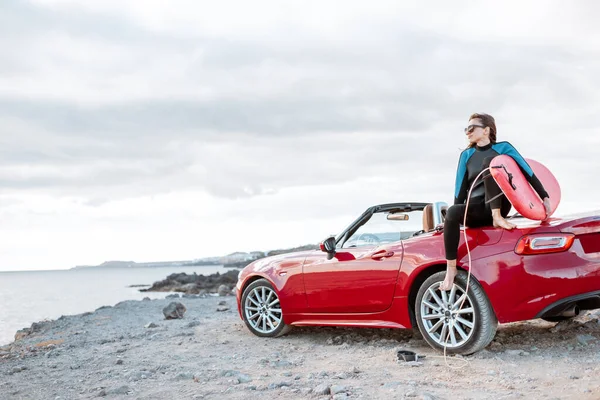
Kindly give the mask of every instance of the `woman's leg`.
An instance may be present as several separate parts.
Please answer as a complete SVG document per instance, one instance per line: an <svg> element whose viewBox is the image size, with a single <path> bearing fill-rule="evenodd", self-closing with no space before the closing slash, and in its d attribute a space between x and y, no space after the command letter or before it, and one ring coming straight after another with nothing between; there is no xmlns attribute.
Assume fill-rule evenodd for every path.
<svg viewBox="0 0 600 400"><path fill-rule="evenodd" d="M460 225L464 218L464 214L466 210L466 204L457 204L449 207L447 210L444 223L444 231L443 229L445 251L446 255L447 265L446 276L440 288L442 290L450 290L453 284L457 271L456 265L457 251L460 238Z"/></svg>
<svg viewBox="0 0 600 400"><path fill-rule="evenodd" d="M464 221L466 206L465 204L457 204L449 207L446 213L444 224L444 242L447 264L446 276L440 288L442 290L450 290L453 285L455 277L457 273L456 261L457 257L457 252L460 239L460 226ZM479 224L486 214L486 206L482 203L469 204L469 210L467 214L467 224Z"/></svg>
<svg viewBox="0 0 600 400"><path fill-rule="evenodd" d="M489 174L485 180L484 178L485 194L486 203L489 202L489 206L492 214L493 226L509 230L513 230L516 226L505 219L511 207L510 203L499 187L495 180ZM483 163L484 169L488 167L493 157L487 157Z"/></svg>

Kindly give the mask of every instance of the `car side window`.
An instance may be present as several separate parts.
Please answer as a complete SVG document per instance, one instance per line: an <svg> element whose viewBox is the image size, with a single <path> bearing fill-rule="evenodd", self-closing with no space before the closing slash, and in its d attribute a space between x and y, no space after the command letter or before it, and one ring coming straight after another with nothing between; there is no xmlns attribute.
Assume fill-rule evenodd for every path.
<svg viewBox="0 0 600 400"><path fill-rule="evenodd" d="M397 213L390 216L390 212L382 212L374 213L369 220L357 229L343 244L340 248L351 248L371 246L378 246L382 244L389 243L409 238L416 232L422 229L422 211L411 211L399 214Z"/></svg>

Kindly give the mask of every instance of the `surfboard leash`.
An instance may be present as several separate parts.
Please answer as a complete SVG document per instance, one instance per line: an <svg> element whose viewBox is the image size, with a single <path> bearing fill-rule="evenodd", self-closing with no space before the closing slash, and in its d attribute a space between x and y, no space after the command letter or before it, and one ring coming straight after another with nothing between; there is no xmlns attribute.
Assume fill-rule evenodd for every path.
<svg viewBox="0 0 600 400"><path fill-rule="evenodd" d="M467 230L467 225L466 223L469 203L472 191L480 176L485 172L490 170L490 167L489 167L482 170L475 179L469 190L467 198L463 222L463 231L464 239L467 250L468 259L468 263L467 280L465 290L465 294L462 301L457 310L457 312L460 312L467 298L470 284L471 270L471 256L470 249L466 232ZM450 334L450 330L447 331L446 337L444 341L444 359L447 367L455 369L459 369L462 367L453 367L448 364L447 357L447 344ZM468 360L462 359L464 361L468 364ZM512 176L511 179L512 182Z"/></svg>

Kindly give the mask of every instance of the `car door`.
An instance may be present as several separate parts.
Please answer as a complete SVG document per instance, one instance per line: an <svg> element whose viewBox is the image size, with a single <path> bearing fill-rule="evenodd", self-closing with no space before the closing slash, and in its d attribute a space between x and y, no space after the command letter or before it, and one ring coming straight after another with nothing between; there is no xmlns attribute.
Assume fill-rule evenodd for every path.
<svg viewBox="0 0 600 400"><path fill-rule="evenodd" d="M344 241L339 243L341 248L337 249L334 257L328 260L327 253L316 251L308 256L303 266L303 274L309 312L320 313L359 313L378 312L389 308L392 302L403 254L403 246L399 238L411 232L402 232L403 225L397 221L387 220L388 212L380 212L375 214Z"/></svg>

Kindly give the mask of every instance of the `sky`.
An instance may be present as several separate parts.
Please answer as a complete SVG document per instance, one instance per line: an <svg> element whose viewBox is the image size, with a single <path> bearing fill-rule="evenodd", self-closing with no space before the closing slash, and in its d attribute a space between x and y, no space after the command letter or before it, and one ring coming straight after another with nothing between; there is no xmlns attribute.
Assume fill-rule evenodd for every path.
<svg viewBox="0 0 600 400"><path fill-rule="evenodd" d="M365 208L379 203L415 201L452 203L457 160L467 143L463 130L473 112L487 112L496 118L499 141L510 141L523 156L542 162L556 175L563 192L557 216L600 208L599 162L600 130L600 4L594 1L412 2L384 1L314 1L78 0L2 0L0 7L0 270L64 269L111 260L154 261L187 260L241 251L268 250L315 243L346 228Z"/></svg>

